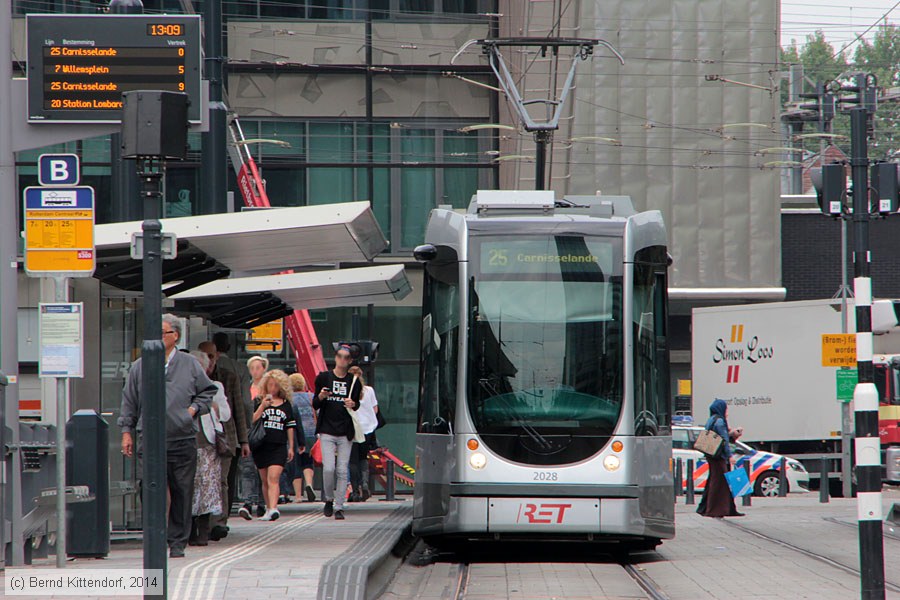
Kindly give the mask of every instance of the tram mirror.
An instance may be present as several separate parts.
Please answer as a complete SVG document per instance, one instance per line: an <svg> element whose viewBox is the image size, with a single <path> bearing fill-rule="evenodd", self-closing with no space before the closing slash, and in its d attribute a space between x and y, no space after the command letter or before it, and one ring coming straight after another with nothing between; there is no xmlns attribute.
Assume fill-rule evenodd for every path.
<svg viewBox="0 0 900 600"><path fill-rule="evenodd" d="M432 244L425 244L416 247L413 253L415 260L422 262L428 262L434 260L438 254L437 249Z"/></svg>

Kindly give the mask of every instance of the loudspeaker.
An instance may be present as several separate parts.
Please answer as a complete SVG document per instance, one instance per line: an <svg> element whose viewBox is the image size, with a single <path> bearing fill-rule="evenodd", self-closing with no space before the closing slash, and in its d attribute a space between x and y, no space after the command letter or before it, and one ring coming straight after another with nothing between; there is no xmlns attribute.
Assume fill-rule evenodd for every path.
<svg viewBox="0 0 900 600"><path fill-rule="evenodd" d="M153 90L137 90L123 93L122 140L122 158L154 158L183 160L187 153L187 136L188 126L187 111L189 102L188 95L184 93Z"/></svg>

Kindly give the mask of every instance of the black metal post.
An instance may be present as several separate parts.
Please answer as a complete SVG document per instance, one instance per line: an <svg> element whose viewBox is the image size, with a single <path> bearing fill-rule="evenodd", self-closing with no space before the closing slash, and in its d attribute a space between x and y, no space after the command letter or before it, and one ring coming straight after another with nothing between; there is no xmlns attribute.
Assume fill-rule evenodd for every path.
<svg viewBox="0 0 900 600"><path fill-rule="evenodd" d="M786 471L787 467L786 458L782 457L780 461L779 476L779 497L787 497L787 485L788 487Z"/></svg>
<svg viewBox="0 0 900 600"><path fill-rule="evenodd" d="M854 392L856 432L856 469L858 481L858 492L857 496L860 562L861 599L866 600L884 599L885 595L883 534L881 521L882 513L880 446L878 423L878 393L874 384L873 343L871 328L872 288L869 269L869 215L867 133L868 109L862 104L866 89L865 81L858 78L859 104L850 110L851 124L851 163L853 188L854 262L854 286L857 340L858 382Z"/></svg>
<svg viewBox="0 0 900 600"><path fill-rule="evenodd" d="M675 471L674 478L674 492L676 497L682 496L684 492L683 487L683 461L680 459L676 459Z"/></svg>
<svg viewBox="0 0 900 600"><path fill-rule="evenodd" d="M393 460L387 460L386 469L385 501L395 501L395 489L394 466Z"/></svg>
<svg viewBox="0 0 900 600"><path fill-rule="evenodd" d="M143 564L145 570L161 569L163 573L163 600L167 597L166 476L166 430L165 351L162 339L162 274L161 225L159 218L161 197L160 186L162 175L161 169L153 170L153 160L138 158L138 171L142 186L144 220L142 224L143 240L143 292L144 337L142 347L141 411L143 426L143 470L142 479L143 531Z"/></svg>
<svg viewBox="0 0 900 600"><path fill-rule="evenodd" d="M694 484L694 459L688 459L686 473L686 492L685 505L692 505L695 503Z"/></svg>
<svg viewBox="0 0 900 600"><path fill-rule="evenodd" d="M227 211L227 154L227 115L225 105L223 101L224 73L222 0L206 0L203 4L206 77L209 81L209 131L201 135L201 193L197 213L202 214L215 214Z"/></svg>
<svg viewBox="0 0 900 600"><path fill-rule="evenodd" d="M819 462L820 470L820 480L819 499L820 503L829 503L829 460L825 456L821 457Z"/></svg>
<svg viewBox="0 0 900 600"><path fill-rule="evenodd" d="M742 506L746 507L752 505L752 492L749 494L745 494L742 498ZM750 462L749 457L746 457L743 464L743 466L749 482L750 476Z"/></svg>
<svg viewBox="0 0 900 600"><path fill-rule="evenodd" d="M547 147L551 131L541 131L534 132L534 138L536 145L535 190L546 190L546 185L545 179L546 175L546 161Z"/></svg>

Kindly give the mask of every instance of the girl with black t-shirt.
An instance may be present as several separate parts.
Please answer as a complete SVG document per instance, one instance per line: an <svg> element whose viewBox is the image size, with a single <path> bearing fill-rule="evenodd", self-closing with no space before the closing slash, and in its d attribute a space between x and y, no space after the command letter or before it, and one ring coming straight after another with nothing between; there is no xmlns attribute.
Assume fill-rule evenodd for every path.
<svg viewBox="0 0 900 600"><path fill-rule="evenodd" d="M260 382L261 395L254 400L255 411L253 415L253 424L262 418L265 437L264 441L252 454L260 475L267 512L259 519L269 521L278 519L280 514L277 508L280 478L285 464L293 459L295 430L297 426L291 403L292 394L288 376L282 370L273 370L266 373Z"/></svg>

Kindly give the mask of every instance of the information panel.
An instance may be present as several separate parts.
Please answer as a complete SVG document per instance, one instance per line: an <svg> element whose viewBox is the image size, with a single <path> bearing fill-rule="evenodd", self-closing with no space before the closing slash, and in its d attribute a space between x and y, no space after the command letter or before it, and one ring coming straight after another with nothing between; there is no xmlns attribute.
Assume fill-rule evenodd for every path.
<svg viewBox="0 0 900 600"><path fill-rule="evenodd" d="M40 340L39 377L59 377L64 378L83 377L83 303L39 303L39 334Z"/></svg>
<svg viewBox="0 0 900 600"><path fill-rule="evenodd" d="M24 192L25 271L32 276L63 275L73 277L93 275L95 267L94 229L94 189L88 186L66 187L27 187Z"/></svg>
<svg viewBox="0 0 900 600"><path fill-rule="evenodd" d="M187 93L191 101L188 110L189 121L200 122L201 53L200 17L195 15L164 16L156 15L27 15L28 99L28 122L119 122L121 118L123 92L138 90L157 90Z"/></svg>

